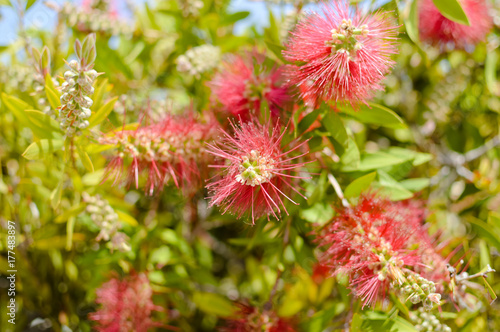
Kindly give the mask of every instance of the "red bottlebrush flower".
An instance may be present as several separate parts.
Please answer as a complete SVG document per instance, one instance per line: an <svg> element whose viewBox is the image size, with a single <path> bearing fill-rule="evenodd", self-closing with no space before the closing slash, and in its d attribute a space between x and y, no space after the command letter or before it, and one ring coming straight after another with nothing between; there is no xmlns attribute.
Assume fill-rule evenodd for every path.
<svg viewBox="0 0 500 332"><path fill-rule="evenodd" d="M222 130L224 136L218 145L208 144L208 152L225 160L225 165L215 165L211 167L222 168L221 174L222 178L207 185L211 195L210 206L220 206L224 208L223 213L230 211L239 218L246 213L251 213L253 225L255 219L267 214L272 214L278 219L278 215L281 211L280 205L288 215L282 196L297 205L287 194L292 190L304 197L289 181L293 179L302 179L307 178L290 174L290 172L297 172L305 163L294 163L294 160L307 154L307 152L297 156L291 157L286 156L291 152L298 149L308 141L302 142L287 152L283 152L280 145L287 128L281 133L278 123L271 129L269 124L263 125L252 122L244 123L240 121L240 128L231 123L234 130L233 136Z"/></svg>
<svg viewBox="0 0 500 332"><path fill-rule="evenodd" d="M332 268L334 274L344 272L349 276L354 293L364 301L364 305L374 304L380 296L384 296L391 283L402 284L405 280L404 266L414 266L420 264L420 258L416 253L409 250L410 237L422 230L407 219L408 213L400 213L399 203L394 203L374 195L363 195L356 206L341 209L333 221L321 231L316 240L326 250L319 262Z"/></svg>
<svg viewBox="0 0 500 332"><path fill-rule="evenodd" d="M289 320L280 317L273 311L267 310L263 310L250 306L242 304L238 304L239 307L239 311L236 315L237 317L233 319L228 319L226 322L226 326L219 329L222 332L253 332L257 331L261 332L294 332L296 331Z"/></svg>
<svg viewBox="0 0 500 332"><path fill-rule="evenodd" d="M445 44L450 42L454 43L456 48L463 48L468 45L474 45L485 39L487 33L492 29L493 23L492 17L489 14L489 9L485 0L461 0L460 3L468 18L470 26L465 25L454 22L444 17L431 0L424 0L420 2L419 22L420 38L434 45Z"/></svg>
<svg viewBox="0 0 500 332"><path fill-rule="evenodd" d="M121 177L125 163L129 168L128 175L129 184L134 183L137 189L139 185L139 174L146 169L148 175L146 190L148 194L152 195L155 189L161 189L172 180L177 187L190 188L200 188L200 171L205 168L210 159L204 148L205 141L213 138L217 126L214 120L204 124L196 119L191 115L184 117L178 117L170 115L158 123L146 126L141 126L135 130L123 130L100 138L99 143L106 145L114 145L115 156L108 166L105 179L114 174L115 182Z"/></svg>
<svg viewBox="0 0 500 332"><path fill-rule="evenodd" d="M388 13L380 12L364 15L357 9L350 9L348 1L343 0L334 0L329 4L325 3L321 4L321 12L310 12L297 24L283 53L286 60L295 63L287 68L288 83L298 87L300 95L306 104L316 106L322 99L353 103L364 101L372 96L375 90L383 90L380 82L395 64L390 58L391 54L398 53L395 45L398 27L394 25Z"/></svg>
<svg viewBox="0 0 500 332"><path fill-rule="evenodd" d="M257 114L260 110L262 102L266 101L273 117L278 117L280 112L290 100L287 90L282 84L282 69L277 67L266 68L265 60L265 56L261 54L252 53L248 53L242 56L236 54L223 63L223 69L215 75L212 81L208 84L216 98L222 105L226 111L237 117L247 120L253 115Z"/></svg>
<svg viewBox="0 0 500 332"><path fill-rule="evenodd" d="M162 309L154 305L152 299L152 290L146 275L141 273L141 274L130 276L125 279L121 280L114 278L105 283L96 291L97 297L96 303L100 304L100 308L97 312L89 314L89 318L97 323L96 330L100 332L147 332L150 328L160 325L152 321L151 316L153 311Z"/></svg>

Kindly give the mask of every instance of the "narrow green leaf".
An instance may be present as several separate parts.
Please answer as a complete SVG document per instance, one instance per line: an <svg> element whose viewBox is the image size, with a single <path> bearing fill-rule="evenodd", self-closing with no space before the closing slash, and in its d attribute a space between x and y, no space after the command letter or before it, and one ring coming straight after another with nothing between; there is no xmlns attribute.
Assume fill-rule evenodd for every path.
<svg viewBox="0 0 500 332"><path fill-rule="evenodd" d="M266 40L265 43L269 50L282 62L284 62L284 58L282 52L285 48L281 45L280 45L268 40Z"/></svg>
<svg viewBox="0 0 500 332"><path fill-rule="evenodd" d="M56 223L62 223L69 220L70 217L75 217L85 210L85 206L87 206L83 203L79 203L81 204L74 206L69 209L65 211L54 219L55 224Z"/></svg>
<svg viewBox="0 0 500 332"><path fill-rule="evenodd" d="M428 178L411 178L413 179L408 179L400 181L401 186L408 190L412 191L413 192L417 192L422 190L426 188L430 185L430 179Z"/></svg>
<svg viewBox="0 0 500 332"><path fill-rule="evenodd" d="M22 100L13 96L10 96L2 92L1 98L6 107L11 111L20 123L22 126L28 127L30 124L29 120L24 112L25 110L30 109L34 109L34 107L28 104Z"/></svg>
<svg viewBox="0 0 500 332"><path fill-rule="evenodd" d="M470 25L468 18L466 14L460 4L459 0L433 0L434 5L438 8L442 15L451 20L464 25Z"/></svg>
<svg viewBox="0 0 500 332"><path fill-rule="evenodd" d="M380 190L380 194L388 197L394 201L407 199L413 197L413 193L407 190L388 174L382 170L378 170L379 181L378 184L375 184L374 187L378 187Z"/></svg>
<svg viewBox="0 0 500 332"><path fill-rule="evenodd" d="M198 308L202 311L206 313L221 317L228 317L233 315L236 309L233 305L231 301L220 295L214 293L196 292L193 296L193 301Z"/></svg>
<svg viewBox="0 0 500 332"><path fill-rule="evenodd" d="M324 116L321 122L335 140L344 147L348 147L348 136L342 120L337 113L333 111L328 111Z"/></svg>
<svg viewBox="0 0 500 332"><path fill-rule="evenodd" d="M115 210L115 212L118 216L119 219L123 222L131 226L138 226L138 223L136 219L128 214L119 210Z"/></svg>
<svg viewBox="0 0 500 332"><path fill-rule="evenodd" d="M317 109L310 113L305 116L299 123L298 129L298 133L301 134L308 130L311 126L316 120L321 110Z"/></svg>
<svg viewBox="0 0 500 332"><path fill-rule="evenodd" d="M113 109L115 104L118 99L118 97L114 97L101 107L99 109L96 113L92 115L89 121L89 127L87 128L91 128L99 124L105 120L111 112Z"/></svg>
<svg viewBox="0 0 500 332"><path fill-rule="evenodd" d="M365 175L361 177L360 177L349 184L344 191L344 196L347 198L357 197L364 191L369 188L371 184L374 180L377 174L377 172L372 172L370 173Z"/></svg>
<svg viewBox="0 0 500 332"><path fill-rule="evenodd" d="M77 148L78 154L80 157L80 159L85 168L88 172L94 172L94 167L92 162L88 154L80 148Z"/></svg>
<svg viewBox="0 0 500 332"><path fill-rule="evenodd" d="M43 158L47 153L52 153L61 150L63 145L63 141L59 139L43 139L33 143L26 149L22 155L25 158L29 160L34 160Z"/></svg>
<svg viewBox="0 0 500 332"><path fill-rule="evenodd" d="M61 199L62 195L63 179L64 178L62 178L55 189L52 192L50 196L50 200L52 208L55 209L59 206Z"/></svg>
<svg viewBox="0 0 500 332"><path fill-rule="evenodd" d="M360 163L360 153L356 143L351 137L350 138L349 136L347 149L345 151L340 160L342 165L341 170L346 171L354 171L359 169Z"/></svg>
<svg viewBox="0 0 500 332"><path fill-rule="evenodd" d="M485 67L485 79L488 90L494 95L499 96L500 94L500 89L496 77L496 72L498 60L498 53L494 50L486 54Z"/></svg>
<svg viewBox="0 0 500 332"><path fill-rule="evenodd" d="M93 104L91 108L92 111L99 109L102 105L102 100L108 84L108 80L109 79L105 78L101 80L100 80L95 89L95 91L92 97L93 101Z"/></svg>
<svg viewBox="0 0 500 332"><path fill-rule="evenodd" d="M51 75L47 75L45 81L46 82L45 86L45 90L46 96L52 108L52 109L56 111L56 113L58 112L58 108L61 104L60 99L60 95L58 91L56 90L51 77L49 76Z"/></svg>
<svg viewBox="0 0 500 332"><path fill-rule="evenodd" d="M405 23L406 31L410 39L415 43L419 43L419 33L418 26L419 22L418 11L418 1L420 0L412 0L409 13L409 16L405 19Z"/></svg>
<svg viewBox="0 0 500 332"><path fill-rule="evenodd" d="M472 217L467 217L467 221L472 227L475 233L481 238L489 242L490 244L498 249L500 248L500 228L494 225L486 223L479 219Z"/></svg>
<svg viewBox="0 0 500 332"><path fill-rule="evenodd" d="M37 0L27 0L26 7L25 6L25 11L28 11Z"/></svg>
<svg viewBox="0 0 500 332"><path fill-rule="evenodd" d="M221 26L230 25L236 23L236 22L241 20L244 19L250 15L250 12L246 11L239 11L241 12L237 12L224 16L220 23Z"/></svg>
<svg viewBox="0 0 500 332"><path fill-rule="evenodd" d="M341 112L354 118L358 120L363 123L370 124L378 125L379 126L397 129L398 128L405 128L407 127L402 118L393 111L386 107L378 104L373 103L369 103L369 107L365 105L360 106L358 110L354 110L350 107L342 107Z"/></svg>

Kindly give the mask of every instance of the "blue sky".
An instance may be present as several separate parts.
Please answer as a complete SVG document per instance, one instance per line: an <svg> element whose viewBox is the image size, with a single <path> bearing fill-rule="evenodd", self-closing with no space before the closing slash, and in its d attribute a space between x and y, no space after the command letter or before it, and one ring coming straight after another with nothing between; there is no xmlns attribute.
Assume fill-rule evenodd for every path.
<svg viewBox="0 0 500 332"><path fill-rule="evenodd" d="M268 11L269 5L263 2L258 2L247 0L233 0L230 6L231 11L248 11L252 14L235 26L235 33L240 33L246 29L249 25L266 26L268 21ZM56 13L44 5L42 0L38 0L29 10L25 16L25 26L40 29L51 29L54 27L57 17ZM16 11L9 7L3 5L0 9L2 17L0 21L0 45L6 45L16 40L17 36L18 20ZM291 8L290 6L276 5L271 6L274 13L279 14L284 9ZM51 0L60 4L66 0ZM141 3L148 0L134 0L138 3ZM124 3L119 0L118 3Z"/></svg>

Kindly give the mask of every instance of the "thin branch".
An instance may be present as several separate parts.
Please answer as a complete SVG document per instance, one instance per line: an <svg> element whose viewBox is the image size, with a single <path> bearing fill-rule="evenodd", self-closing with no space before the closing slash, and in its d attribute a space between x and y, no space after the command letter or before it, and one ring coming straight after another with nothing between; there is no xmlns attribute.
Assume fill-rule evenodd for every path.
<svg viewBox="0 0 500 332"><path fill-rule="evenodd" d="M345 198L341 188L335 177L330 173L329 172L328 177L329 181L332 185L337 195L341 200L343 206L346 207L350 207L350 206L349 202Z"/></svg>

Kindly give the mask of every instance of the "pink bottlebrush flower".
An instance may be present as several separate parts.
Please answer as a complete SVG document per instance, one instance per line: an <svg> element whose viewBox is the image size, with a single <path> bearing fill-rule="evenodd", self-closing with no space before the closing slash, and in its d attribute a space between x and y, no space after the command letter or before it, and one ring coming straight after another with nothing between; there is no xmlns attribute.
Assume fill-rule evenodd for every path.
<svg viewBox="0 0 500 332"><path fill-rule="evenodd" d="M105 283L96 291L97 298L96 302L101 305L98 311L89 315L89 318L97 323L95 330L101 332L147 332L150 328L160 325L152 321L151 316L153 311L160 311L162 308L155 306L152 300L152 290L146 275L142 273L141 274L130 276L122 280L114 278Z"/></svg>
<svg viewBox="0 0 500 332"><path fill-rule="evenodd" d="M261 309L243 304L238 304L239 308L235 318L226 320L226 326L219 329L222 332L252 332L256 331L275 332L294 332L296 331L292 324L289 320L279 317L274 311L268 310L261 310Z"/></svg>
<svg viewBox="0 0 500 332"><path fill-rule="evenodd" d="M200 188L201 182L201 172L204 171L210 159L204 148L205 141L213 138L217 127L216 122L212 120L206 123L199 121L192 115L181 117L169 115L160 122L146 126L141 126L134 130L124 130L100 138L99 143L105 145L113 145L115 156L109 164L105 179L114 174L115 182L121 177L125 165L129 167L128 176L128 184L134 183L137 189L139 185L139 176L144 170L147 174L146 192L152 196L155 189L160 189L171 181L178 187L186 189Z"/></svg>
<svg viewBox="0 0 500 332"><path fill-rule="evenodd" d="M489 13L489 9L485 0L461 0L460 3L468 18L470 26L465 25L454 22L444 17L433 3L432 0L422 0L420 3L419 22L420 38L434 45L444 44L452 42L456 48L463 48L468 45L474 45L485 39L487 33L492 29L493 21Z"/></svg>
<svg viewBox="0 0 500 332"><path fill-rule="evenodd" d="M396 63L389 57L397 52L396 43L398 28L394 23L389 13L379 12L368 14L363 14L356 8L350 8L347 0L334 0L330 3L322 3L320 12L308 12L292 32L290 39L283 54L286 60L294 63L288 67L287 74L289 84L298 87L300 95L306 104L317 106L322 100L329 101L354 103L363 102L373 96L375 90L384 90L380 82Z"/></svg>
<svg viewBox="0 0 500 332"><path fill-rule="evenodd" d="M251 115L258 115L262 102L266 102L273 116L278 117L282 109L284 109L290 100L287 90L282 83L282 69L277 67L267 68L264 62L266 57L262 54L252 53L248 53L244 55L234 55L223 63L223 68L208 84L216 98L222 105L225 111L236 117L240 117L244 120L248 120Z"/></svg>
<svg viewBox="0 0 500 332"><path fill-rule="evenodd" d="M333 221L320 231L316 240L326 250L320 259L320 263L330 266L334 274L342 272L349 276L353 292L364 301L363 306L374 304L379 297L384 297L391 283L402 284L405 280L404 266L415 266L420 264L420 258L416 253L409 250L409 240L417 232L422 231L417 226L407 220L408 214L400 211L402 206L371 194L360 196L357 206L340 209Z"/></svg>
<svg viewBox="0 0 500 332"><path fill-rule="evenodd" d="M225 160L225 164L212 166L222 169L221 178L208 184L207 187L211 194L210 206L223 206L223 213L230 211L239 218L246 213L251 214L253 225L255 219L267 214L272 214L278 219L278 215L281 211L280 206L288 213L282 198L285 198L296 204L288 195L292 190L304 197L294 186L290 181L294 179L304 179L305 177L289 174L297 171L306 163L293 163L296 159L307 154L307 152L290 158L288 154L304 145L307 141L302 142L287 152L282 151L281 142L287 128L281 133L278 122L271 130L270 124L260 125L254 121L246 123L240 122L239 128L231 123L234 132L233 136L222 130L224 136L217 145L208 144L208 152Z"/></svg>

